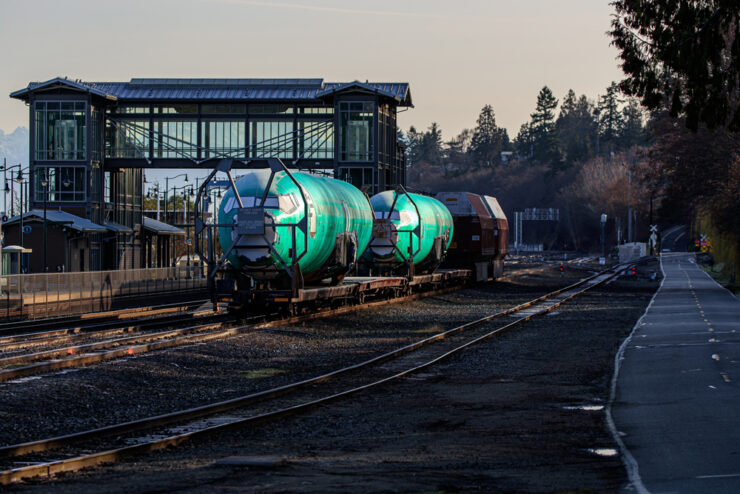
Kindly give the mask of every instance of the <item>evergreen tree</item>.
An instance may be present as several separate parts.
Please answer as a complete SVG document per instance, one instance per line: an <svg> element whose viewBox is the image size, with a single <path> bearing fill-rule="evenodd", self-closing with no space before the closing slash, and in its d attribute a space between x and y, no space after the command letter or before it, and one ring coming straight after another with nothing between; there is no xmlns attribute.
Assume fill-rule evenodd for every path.
<svg viewBox="0 0 740 494"><path fill-rule="evenodd" d="M441 130L436 122L433 122L428 129L429 130L422 135L419 151L419 160L422 161L437 165L441 164L443 160L443 150Z"/></svg>
<svg viewBox="0 0 740 494"><path fill-rule="evenodd" d="M619 104L624 102L618 98L619 89L616 83L612 82L605 95L601 97L598 107L599 113L599 127L600 153L607 155L612 152L616 152L618 144L618 139L621 133L623 125L623 121L622 114L619 108Z"/></svg>
<svg viewBox="0 0 740 494"><path fill-rule="evenodd" d="M597 124L593 114L593 107L584 94L578 99L572 88L564 98L556 125L558 139L565 154L566 163L570 164L584 161L593 156L594 152L597 128Z"/></svg>
<svg viewBox="0 0 740 494"><path fill-rule="evenodd" d="M645 139L645 134L643 124L643 111L638 101L634 98L629 98L626 106L622 109L623 119L623 125L619 140L621 149L625 149L643 143Z"/></svg>
<svg viewBox="0 0 740 494"><path fill-rule="evenodd" d="M560 156L555 125L555 116L554 111L557 107L558 103L551 90L545 85L538 94L535 112L531 116L530 130L532 134L533 144L533 153L532 157L533 161L543 164L547 164L553 167L557 167L560 162Z"/></svg>
<svg viewBox="0 0 740 494"><path fill-rule="evenodd" d="M485 105L482 109L478 118L476 128L474 129L470 147L470 151L475 161L479 166L492 167L500 162L500 155L502 148L502 135L496 124L493 108L489 105Z"/></svg>
<svg viewBox="0 0 740 494"><path fill-rule="evenodd" d="M407 167L411 167L415 164L419 162L420 158L422 140L423 134L419 133L413 125L409 129L408 133L405 133L401 140L406 147Z"/></svg>
<svg viewBox="0 0 740 494"><path fill-rule="evenodd" d="M616 13L613 17L611 34L614 44L620 51L623 71L629 76L619 84L625 94L640 97L647 109L670 108L672 118L685 114L687 128L697 130L699 123L705 123L710 129L723 127L733 132L740 132L740 65L737 60L740 55L740 10L737 0L707 0L697 1L655 0L651 1L613 0Z"/></svg>
<svg viewBox="0 0 740 494"><path fill-rule="evenodd" d="M534 144L532 131L529 123L523 123L521 126L513 145L519 159L532 159Z"/></svg>

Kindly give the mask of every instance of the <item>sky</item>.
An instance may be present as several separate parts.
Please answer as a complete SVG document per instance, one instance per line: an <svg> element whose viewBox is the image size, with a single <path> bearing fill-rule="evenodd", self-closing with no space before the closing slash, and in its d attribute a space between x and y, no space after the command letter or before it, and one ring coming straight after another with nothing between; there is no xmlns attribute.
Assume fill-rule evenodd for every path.
<svg viewBox="0 0 740 494"><path fill-rule="evenodd" d="M409 82L415 107L399 114L399 127L424 129L436 120L446 140L473 126L482 106L493 105L498 125L506 128L513 139L534 108L538 91L546 84L560 100L570 88L595 99L613 81L623 77L616 58L617 52L607 35L612 11L608 0L364 0L125 0L1 0L0 13L0 128L7 132L28 124L28 110L23 103L6 96L33 81L42 81L61 76L88 81L127 81L134 77L223 77L230 78L313 77L331 81L360 81Z"/></svg>

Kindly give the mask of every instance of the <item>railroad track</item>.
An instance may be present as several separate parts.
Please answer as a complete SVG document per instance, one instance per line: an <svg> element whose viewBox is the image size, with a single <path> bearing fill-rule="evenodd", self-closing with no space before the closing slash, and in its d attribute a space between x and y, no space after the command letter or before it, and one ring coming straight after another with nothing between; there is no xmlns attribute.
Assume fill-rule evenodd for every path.
<svg viewBox="0 0 740 494"><path fill-rule="evenodd" d="M371 359L313 378L231 399L198 407L72 434L0 448L0 464L8 469L0 472L0 483L11 483L27 478L73 471L90 466L119 461L125 457L179 445L188 441L309 410L317 406L370 389L430 367L471 346L554 309L577 296L619 275L626 268L616 267L522 304L442 332ZM252 325L253 329L344 312L348 308ZM492 328L493 321L508 316L517 318Z"/></svg>
<svg viewBox="0 0 740 494"><path fill-rule="evenodd" d="M79 331L91 326L95 326L108 322L119 322L123 320L144 318L157 315L172 314L192 310L208 301L207 299L167 304L123 309L54 318L27 320L0 323L0 342L15 335L30 334L37 330L48 332L56 328L62 331Z"/></svg>

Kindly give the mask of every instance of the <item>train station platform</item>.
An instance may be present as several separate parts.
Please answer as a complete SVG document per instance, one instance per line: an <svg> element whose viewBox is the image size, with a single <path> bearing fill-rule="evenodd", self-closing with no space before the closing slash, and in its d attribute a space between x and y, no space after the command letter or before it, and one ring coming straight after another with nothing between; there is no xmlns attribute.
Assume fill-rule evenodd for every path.
<svg viewBox="0 0 740 494"><path fill-rule="evenodd" d="M637 324L633 333L620 350L611 411L613 431L620 445L631 482L628 492L740 492L740 429L738 417L740 410L740 300L713 280L696 265L693 254L662 254L661 258L664 280L644 315Z"/></svg>

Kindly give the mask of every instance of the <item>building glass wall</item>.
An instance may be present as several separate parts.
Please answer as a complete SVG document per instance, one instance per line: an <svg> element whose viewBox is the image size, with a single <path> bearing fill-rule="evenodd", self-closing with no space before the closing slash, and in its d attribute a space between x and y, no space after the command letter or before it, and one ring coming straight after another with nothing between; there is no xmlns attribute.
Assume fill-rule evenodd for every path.
<svg viewBox="0 0 740 494"><path fill-rule="evenodd" d="M291 159L293 158L293 136L294 126L293 121L282 120L280 121L250 121L250 157L257 158L268 158L273 157Z"/></svg>
<svg viewBox="0 0 740 494"><path fill-rule="evenodd" d="M154 120L154 158L180 158L195 157L197 153L198 140L197 121L178 121Z"/></svg>
<svg viewBox="0 0 740 494"><path fill-rule="evenodd" d="M130 120L113 122L109 120L106 127L106 158L149 158L149 120Z"/></svg>
<svg viewBox="0 0 740 494"><path fill-rule="evenodd" d="M86 132L86 120L85 115L86 103L82 101L36 101L35 106L35 138L33 155L35 160L85 160Z"/></svg>
<svg viewBox="0 0 740 494"><path fill-rule="evenodd" d="M201 122L201 139L203 151L203 158L223 157L226 156L240 158L245 158L245 131L246 125L245 121L204 121Z"/></svg>
<svg viewBox="0 0 740 494"><path fill-rule="evenodd" d="M34 200L38 202L43 202L46 197L46 202L79 202L87 200L86 173L86 168L83 166L40 166L35 168L34 193Z"/></svg>
<svg viewBox="0 0 740 494"><path fill-rule="evenodd" d="M373 102L340 102L339 106L340 114L339 143L340 161L371 161L373 157L373 135L372 131L373 117Z"/></svg>
<svg viewBox="0 0 740 494"><path fill-rule="evenodd" d="M374 183L373 176L374 169L370 167L339 167L339 179L350 183L358 188L367 187L373 187Z"/></svg>
<svg viewBox="0 0 740 494"><path fill-rule="evenodd" d="M298 143L298 156L307 159L334 159L334 136L333 123L330 121L300 121L298 124L300 135Z"/></svg>

